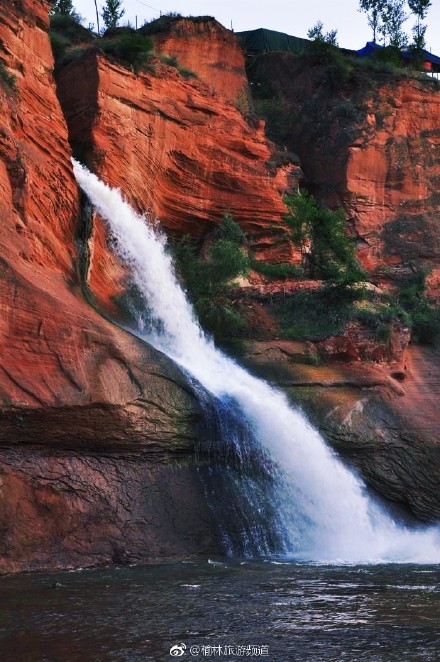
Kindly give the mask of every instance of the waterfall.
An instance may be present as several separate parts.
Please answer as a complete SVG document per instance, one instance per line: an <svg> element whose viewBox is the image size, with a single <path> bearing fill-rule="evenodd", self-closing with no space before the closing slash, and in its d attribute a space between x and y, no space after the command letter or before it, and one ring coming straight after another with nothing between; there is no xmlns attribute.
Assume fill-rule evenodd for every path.
<svg viewBox="0 0 440 662"><path fill-rule="evenodd" d="M175 275L171 255L167 252L165 236L131 208L118 190L110 188L77 162L73 161L75 175L79 184L108 226L115 252L130 270L132 281L142 295L145 312L139 313L137 334L166 354L195 378L220 402L225 404L224 416L228 416L227 403L231 404L235 414L243 417L245 427L257 446L256 451L270 475L271 513L276 518L279 535L278 551L291 558L321 562L440 562L440 531L435 527L406 528L392 519L368 494L362 480L345 466L301 413L290 404L284 394L252 375L215 347L213 341L203 333L195 318L191 307ZM273 546L266 541L260 548L260 553L273 552Z"/></svg>

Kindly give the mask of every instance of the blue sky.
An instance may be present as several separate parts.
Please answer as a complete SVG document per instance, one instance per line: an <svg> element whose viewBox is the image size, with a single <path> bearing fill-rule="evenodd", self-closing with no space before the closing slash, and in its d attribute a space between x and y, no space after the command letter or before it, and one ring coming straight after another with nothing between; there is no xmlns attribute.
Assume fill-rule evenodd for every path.
<svg viewBox="0 0 440 662"><path fill-rule="evenodd" d="M231 22L235 31L239 31L264 27L303 37L307 37L307 30L319 20L323 22L325 31L337 28L339 45L355 49L361 48L371 37L371 31L368 25L366 15L358 11L359 0L271 0L267 2L252 0L195 0L191 1L171 0L122 0L126 13L122 22L129 20L134 24L136 14L139 26L146 20L157 18L160 14L172 11L187 15L212 15L226 27L231 28ZM440 56L440 0L433 0L428 15L427 47ZM77 11L89 22L96 24L95 4L93 0L73 0ZM411 16L405 25L407 33L410 34L415 17ZM104 0L98 0L98 7L102 7Z"/></svg>

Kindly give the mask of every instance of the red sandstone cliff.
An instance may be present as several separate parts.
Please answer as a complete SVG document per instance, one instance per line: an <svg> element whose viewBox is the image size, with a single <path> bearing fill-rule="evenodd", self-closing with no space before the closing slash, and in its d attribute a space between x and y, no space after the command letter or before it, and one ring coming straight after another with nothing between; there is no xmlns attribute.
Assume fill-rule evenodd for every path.
<svg viewBox="0 0 440 662"><path fill-rule="evenodd" d="M55 94L45 0L9 0L0 7L1 58L9 75L16 75L16 91L4 79L0 83L0 417L0 570L39 569L131 561L220 549L190 456L202 414L191 385L167 359L101 318L83 299L76 266L75 232L78 219L78 194L72 173L65 121ZM76 62L61 72L59 89L73 146L110 184L120 186L140 210L151 208L171 231L204 234L227 212L231 212L250 235L271 247L270 232L285 212L280 195L292 183L290 170L266 165L273 155L260 124L252 128L235 108L244 87L242 63L232 35L211 22L201 22L188 41L186 21L157 40L158 51L172 55L199 75L199 80L186 80L176 69L157 62L155 71L137 75L97 54ZM305 110L292 130L292 148L301 153L307 177L328 201L342 200L351 211L363 261L379 278L384 264L396 270L424 262L436 265L438 245L435 187L438 155L437 96L411 81L394 83L368 102L367 124L360 124L355 139L341 135L348 128L335 119L332 126L343 130L332 138L302 104L312 98L324 121L331 122L332 99L326 102L310 72L295 72L291 105ZM296 366L277 366L279 380L307 409L338 449L362 468L371 485L428 520L438 515L438 448L435 437L437 370L430 383L425 376L439 356L413 352L394 375L387 367L307 366L310 356L300 356ZM98 220L93 227L89 284L99 303L109 309L109 296L120 291L125 273L107 248L104 228ZM355 359L348 335L341 345L326 343L325 352ZM282 345L280 363L291 363L291 348ZM365 338L365 356L370 352L371 338ZM209 48L202 37L209 31Z"/></svg>
<svg viewBox="0 0 440 662"><path fill-rule="evenodd" d="M438 192L440 169L440 142L439 137L440 91L436 81L418 80L386 73L373 74L363 70L348 74L344 66L316 64L313 60L307 65L292 54L269 53L257 57L252 66L252 74L257 82L272 85L273 94L284 98L285 110L293 118L287 131L286 144L300 155L305 178L316 194L331 205L343 204L347 211L352 234L358 238L358 257L374 279L388 282L421 267L433 267L432 288L438 287L436 274L440 261L440 242L438 228L440 221L440 202Z"/></svg>
<svg viewBox="0 0 440 662"><path fill-rule="evenodd" d="M236 108L201 80L184 78L177 69L155 61L153 71L136 74L100 55L92 54L66 67L58 76L58 94L68 122L71 142L74 148L109 185L120 187L138 210L152 212L169 231L180 234L204 235L229 212L257 242L262 241L267 255L271 253L271 229L282 223L282 216L285 211L282 194L296 187L298 167L293 165L275 169L268 167L272 149L265 137L263 122L251 127ZM109 297L115 293L115 278L122 275L118 265L105 248L105 232L98 221L95 225L89 282L91 290L102 307L109 309ZM218 34L224 36L218 25L213 33L205 34L216 53ZM279 258L290 259L290 245L273 249ZM243 68L238 76L242 84Z"/></svg>
<svg viewBox="0 0 440 662"><path fill-rule="evenodd" d="M243 51L234 33L224 27L214 19L210 17L200 17L196 19L178 18L170 21L166 29L160 31L154 26L160 24L160 20L141 28L139 32L154 35L155 52L170 57L175 57L179 65L183 66L194 73L220 96L243 109L249 108L250 99Z"/></svg>
<svg viewBox="0 0 440 662"><path fill-rule="evenodd" d="M175 366L141 342L102 319L83 299L76 268L75 232L78 219L78 192L72 172L66 124L58 102L52 75L53 61L48 35L48 3L43 0L4 1L0 8L1 60L8 76L16 75L16 83L4 76L0 81L0 476L0 570L36 569L84 565L178 553L196 552L213 541L210 532L187 516L195 508L204 508L196 477L189 466L176 474L164 460L191 455L195 438L194 424L200 417L197 399ZM171 502L182 503L181 524L173 524L165 512ZM152 486L149 495L141 493L145 482ZM188 539L182 529L192 529Z"/></svg>
<svg viewBox="0 0 440 662"><path fill-rule="evenodd" d="M72 64L61 71L58 78L58 92L68 122L71 142L76 150L113 186L120 186L139 210L152 210L167 229L181 233L204 234L228 211L234 215L247 232L253 233L264 232L272 225L280 222L285 209L280 195L289 189L288 168L277 174L267 166L272 151L265 137L263 123L258 123L256 128L248 124L238 110L200 81L186 79L174 68L156 62L154 72L141 72L137 75L99 55L91 55Z"/></svg>

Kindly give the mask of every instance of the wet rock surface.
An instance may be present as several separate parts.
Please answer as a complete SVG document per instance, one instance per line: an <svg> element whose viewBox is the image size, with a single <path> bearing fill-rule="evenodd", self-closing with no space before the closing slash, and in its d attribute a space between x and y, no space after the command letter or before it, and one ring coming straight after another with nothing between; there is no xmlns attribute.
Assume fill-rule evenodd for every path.
<svg viewBox="0 0 440 662"><path fill-rule="evenodd" d="M435 522L440 518L440 439L438 431L438 398L440 374L440 354L434 350L413 345L406 351L404 362L399 369L393 364L364 364L335 362L331 364L310 365L310 348L307 344L289 343L250 343L244 361L254 372L284 390L295 405L300 407L340 456L360 473L369 487L387 503L396 504L420 521Z"/></svg>

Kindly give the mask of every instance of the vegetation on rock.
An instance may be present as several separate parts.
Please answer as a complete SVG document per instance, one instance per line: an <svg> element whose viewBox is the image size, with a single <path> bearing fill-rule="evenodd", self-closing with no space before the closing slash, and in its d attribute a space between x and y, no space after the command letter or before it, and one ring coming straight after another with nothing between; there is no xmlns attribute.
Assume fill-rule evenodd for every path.
<svg viewBox="0 0 440 662"><path fill-rule="evenodd" d="M0 84L2 83L10 90L15 90L16 86L16 76L9 74L3 62L0 59Z"/></svg>
<svg viewBox="0 0 440 662"><path fill-rule="evenodd" d="M106 28L113 28L117 27L119 21L125 13L125 11L122 7L122 0L106 0L105 5L102 10L101 15L103 19Z"/></svg>
<svg viewBox="0 0 440 662"><path fill-rule="evenodd" d="M245 320L238 309L232 304L228 296L234 278L246 274L249 267L248 257L244 249L245 238L241 229L230 216L225 216L222 223L214 234L212 242L207 251L206 258L200 257L196 241L187 235L174 243L173 250L176 261L178 272L183 281L189 297L194 306L195 311L203 328L214 335L217 339L221 340L241 333L246 325Z"/></svg>
<svg viewBox="0 0 440 662"><path fill-rule="evenodd" d="M285 218L286 222L290 229L293 242L300 248L303 260L303 267L309 277L329 281L334 285L344 288L365 280L366 274L360 267L355 256L355 243L353 239L347 236L345 228L345 214L341 208L334 211L319 205L317 199L304 191L298 195L285 197L285 201L290 213Z"/></svg>
<svg viewBox="0 0 440 662"><path fill-rule="evenodd" d="M51 24L50 37L57 70L61 69L77 59L91 53L103 53L118 60L122 65L138 68L147 63L152 53L154 45L151 38L138 32L131 27L115 28L109 28L103 36L99 37L82 26L75 17L69 14L51 15Z"/></svg>

